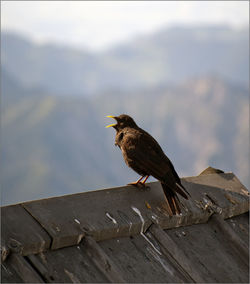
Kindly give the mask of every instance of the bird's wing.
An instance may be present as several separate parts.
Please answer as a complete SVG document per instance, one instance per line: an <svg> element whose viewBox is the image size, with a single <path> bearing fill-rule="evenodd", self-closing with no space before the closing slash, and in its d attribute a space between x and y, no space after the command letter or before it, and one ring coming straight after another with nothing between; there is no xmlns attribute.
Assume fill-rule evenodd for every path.
<svg viewBox="0 0 250 284"><path fill-rule="evenodd" d="M132 160L135 165L143 170L143 171L159 180L163 181L168 180L170 185L174 184L180 180L171 162L168 158L164 153L158 143L151 135L144 131L140 131L140 135L134 135L133 133L129 133L126 137L126 146L127 157Z"/></svg>
<svg viewBox="0 0 250 284"><path fill-rule="evenodd" d="M131 131L124 136L122 151L125 152L126 159L129 166L139 173L143 173L145 175L151 175L160 181L164 184L164 189L168 188L179 193L183 197L187 199L189 194L186 190L182 185L179 177L175 170L173 165L166 155L165 155L157 141L149 134L144 131L135 132Z"/></svg>

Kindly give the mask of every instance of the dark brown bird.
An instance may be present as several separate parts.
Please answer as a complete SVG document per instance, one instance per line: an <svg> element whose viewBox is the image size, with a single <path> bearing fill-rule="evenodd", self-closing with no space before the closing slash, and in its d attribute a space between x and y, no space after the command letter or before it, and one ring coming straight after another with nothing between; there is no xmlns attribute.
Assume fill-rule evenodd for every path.
<svg viewBox="0 0 250 284"><path fill-rule="evenodd" d="M119 116L107 116L115 119L117 123L109 125L105 127L113 127L116 131L115 143L121 150L126 164L140 175L141 175L140 180L131 184L144 186L147 179L150 175L160 181L169 207L171 215L181 214L181 212L179 199L176 193L187 199L189 194L183 186L178 175L175 170L173 165L169 159L165 154L156 140L149 134L138 126L130 116L123 114ZM145 177L144 182L140 181Z"/></svg>

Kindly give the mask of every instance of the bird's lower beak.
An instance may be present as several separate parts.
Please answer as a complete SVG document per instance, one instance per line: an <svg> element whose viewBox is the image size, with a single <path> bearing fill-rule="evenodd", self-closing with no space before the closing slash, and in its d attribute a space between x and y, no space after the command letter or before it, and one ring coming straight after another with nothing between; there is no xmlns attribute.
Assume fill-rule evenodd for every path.
<svg viewBox="0 0 250 284"><path fill-rule="evenodd" d="M109 124L111 125L107 125L106 128L113 127L117 125L115 124ZM114 116L109 115L105 117L116 119L116 117Z"/></svg>

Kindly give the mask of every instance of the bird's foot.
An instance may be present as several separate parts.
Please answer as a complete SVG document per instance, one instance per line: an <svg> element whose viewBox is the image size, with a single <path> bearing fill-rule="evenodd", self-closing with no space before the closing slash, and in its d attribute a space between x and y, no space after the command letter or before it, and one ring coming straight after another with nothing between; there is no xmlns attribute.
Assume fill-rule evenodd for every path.
<svg viewBox="0 0 250 284"><path fill-rule="evenodd" d="M132 185L141 189L146 190L147 190L151 188L144 183L142 182L132 182L127 185Z"/></svg>

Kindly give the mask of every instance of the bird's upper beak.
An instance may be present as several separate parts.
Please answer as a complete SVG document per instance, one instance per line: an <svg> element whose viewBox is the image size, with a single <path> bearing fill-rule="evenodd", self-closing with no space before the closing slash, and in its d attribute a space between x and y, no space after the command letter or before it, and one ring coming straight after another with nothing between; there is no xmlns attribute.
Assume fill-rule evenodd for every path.
<svg viewBox="0 0 250 284"><path fill-rule="evenodd" d="M109 124L111 125L107 125L106 128L113 127L117 125L118 124ZM109 115L105 117L116 119L116 117L114 116Z"/></svg>

